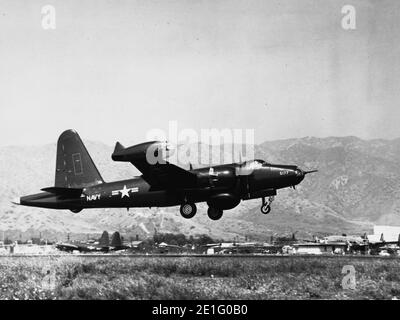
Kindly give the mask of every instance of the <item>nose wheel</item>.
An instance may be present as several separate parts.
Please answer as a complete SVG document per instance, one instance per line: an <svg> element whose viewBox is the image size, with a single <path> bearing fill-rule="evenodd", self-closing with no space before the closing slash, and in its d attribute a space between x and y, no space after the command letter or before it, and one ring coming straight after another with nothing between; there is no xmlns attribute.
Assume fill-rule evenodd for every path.
<svg viewBox="0 0 400 320"><path fill-rule="evenodd" d="M193 218L197 211L197 208L195 204L193 203L183 203L180 208L180 212L182 216L183 217L187 219Z"/></svg>
<svg viewBox="0 0 400 320"><path fill-rule="evenodd" d="M266 199L263 196L262 201L261 212L264 214L268 214L271 210L271 205L274 200L274 196L271 196Z"/></svg>

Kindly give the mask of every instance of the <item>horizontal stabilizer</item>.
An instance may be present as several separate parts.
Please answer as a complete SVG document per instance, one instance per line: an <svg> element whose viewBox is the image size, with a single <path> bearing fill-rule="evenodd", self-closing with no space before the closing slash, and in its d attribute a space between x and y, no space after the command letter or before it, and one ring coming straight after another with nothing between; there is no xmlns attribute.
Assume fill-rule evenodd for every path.
<svg viewBox="0 0 400 320"><path fill-rule="evenodd" d="M47 192L57 195L73 197L78 197L82 194L83 190L82 188L71 188L53 187L47 187L40 190Z"/></svg>

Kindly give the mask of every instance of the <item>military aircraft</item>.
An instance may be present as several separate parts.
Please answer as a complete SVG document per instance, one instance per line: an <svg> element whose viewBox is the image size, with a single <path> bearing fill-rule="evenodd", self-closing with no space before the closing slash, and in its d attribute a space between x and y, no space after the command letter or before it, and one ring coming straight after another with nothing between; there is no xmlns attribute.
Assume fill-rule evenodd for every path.
<svg viewBox="0 0 400 320"><path fill-rule="evenodd" d="M156 157L168 157L172 149L170 144L160 141L152 141L125 148L117 141L112 157L114 161L131 162L143 175L126 180L111 182L104 181L89 154L77 132L73 130L67 130L61 134L58 140L56 161L55 182L54 186L41 189L41 193L21 197L13 202L20 205L55 209L67 209L75 213L88 208L114 208L155 207L180 206L180 213L185 218L192 218L197 213L196 202L207 202L209 219L216 220L221 218L224 210L228 210L237 206L243 200L262 198L261 213L266 214L272 210L270 206L279 188L294 187L302 181L307 174L318 170L304 171L294 165L274 165L261 160L255 160L209 167L186 170L167 161L158 161L154 163L149 163L148 158L149 151Z"/></svg>
<svg viewBox="0 0 400 320"><path fill-rule="evenodd" d="M81 252L105 252L118 251L130 249L130 247L125 245L115 246L105 246L96 244L94 245L81 244L61 243L56 243L56 248L62 251L68 252L72 252L76 251Z"/></svg>

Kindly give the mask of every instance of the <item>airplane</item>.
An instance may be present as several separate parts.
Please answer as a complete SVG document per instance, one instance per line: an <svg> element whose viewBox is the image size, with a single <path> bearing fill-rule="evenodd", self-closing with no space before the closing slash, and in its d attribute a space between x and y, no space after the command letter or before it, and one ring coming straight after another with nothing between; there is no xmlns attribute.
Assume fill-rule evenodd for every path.
<svg viewBox="0 0 400 320"><path fill-rule="evenodd" d="M56 243L56 248L61 251L70 252L78 251L81 252L89 252L91 251L88 247L79 245L76 245L68 243L58 243L57 245Z"/></svg>
<svg viewBox="0 0 400 320"><path fill-rule="evenodd" d="M21 197L12 202L19 205L55 209L65 209L77 213L84 209L95 208L124 208L145 207L159 207L180 206L180 212L183 217L188 219L194 217L197 211L196 203L205 202L209 205L207 212L210 219L217 220L221 218L224 210L234 209L243 200L262 198L261 212L265 215L271 211L271 204L278 189L293 187L300 183L308 173L316 172L317 170L305 171L294 165L274 165L261 160L242 161L238 163L225 164L209 167L186 170L167 161L158 161L152 164L148 160L148 153L152 151L154 156L167 158L174 150L173 146L167 142L159 141L151 141L125 148L117 141L112 157L113 161L130 162L143 174L126 180L110 182L104 181L77 132L73 130L66 130L59 137L57 147L55 178L54 186L41 189L41 193Z"/></svg>
<svg viewBox="0 0 400 320"><path fill-rule="evenodd" d="M102 252L119 251L128 249L131 247L123 245L114 247L112 246L90 245L82 244L60 243L57 243L59 244L56 244L56 248L62 251L71 252L77 251L80 252Z"/></svg>

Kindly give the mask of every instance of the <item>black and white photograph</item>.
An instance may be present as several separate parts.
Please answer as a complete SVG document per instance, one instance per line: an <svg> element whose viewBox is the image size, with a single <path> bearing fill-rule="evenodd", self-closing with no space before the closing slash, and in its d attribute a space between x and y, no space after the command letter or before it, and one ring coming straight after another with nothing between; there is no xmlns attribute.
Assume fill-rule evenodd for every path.
<svg viewBox="0 0 400 320"><path fill-rule="evenodd" d="M209 315L247 316L252 312L250 301L291 300L400 300L400 2L395 0L82 0L0 0L0 300L147 300L145 315L178 318Z"/></svg>

